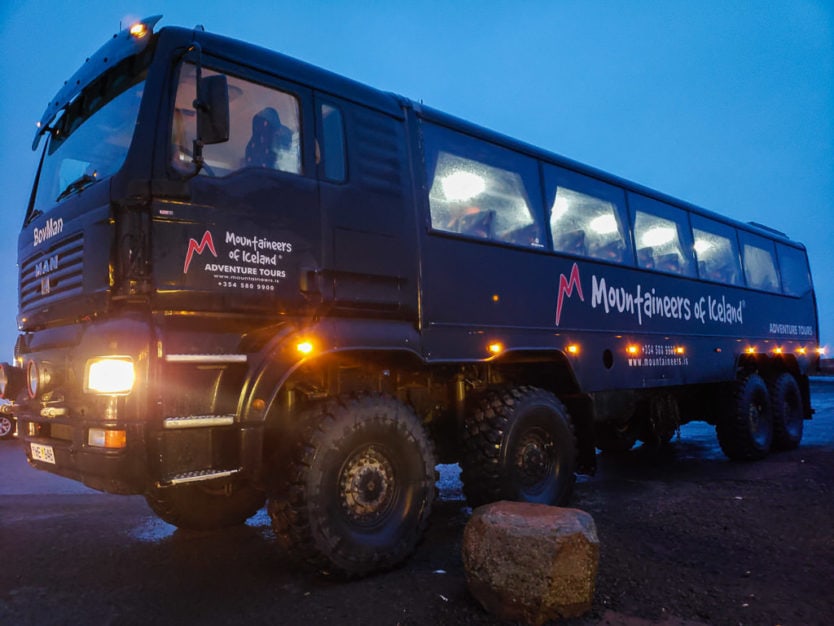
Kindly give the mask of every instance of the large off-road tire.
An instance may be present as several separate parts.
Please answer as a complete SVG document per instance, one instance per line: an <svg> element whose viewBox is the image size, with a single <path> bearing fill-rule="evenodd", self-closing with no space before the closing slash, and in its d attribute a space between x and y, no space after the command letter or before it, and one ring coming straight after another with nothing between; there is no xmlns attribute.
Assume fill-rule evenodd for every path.
<svg viewBox="0 0 834 626"><path fill-rule="evenodd" d="M487 392L470 415L466 418L464 426L464 453L461 461L463 490L468 502L472 507L500 500L508 500L555 505L567 503L575 483L576 443L572 424L564 406L553 393L534 387L522 386L513 388Z"/></svg>
<svg viewBox="0 0 834 626"><path fill-rule="evenodd" d="M186 484L169 487L154 487L145 492L145 499L155 514L168 523L183 529L196 530L210 530L242 524L264 506L266 497L264 492L242 481L233 478L199 483Z"/></svg>
<svg viewBox="0 0 834 626"><path fill-rule="evenodd" d="M804 426L804 410L802 396L799 386L793 375L784 372L768 383L773 417L773 448L777 450L788 450L797 448L801 442Z"/></svg>
<svg viewBox="0 0 834 626"><path fill-rule="evenodd" d="M719 443L722 450L727 457L734 460L756 460L764 458L769 452L773 440L774 428L768 388L764 381L758 374L752 373L738 380L735 384L731 408L717 423L716 430Z"/></svg>
<svg viewBox="0 0 834 626"><path fill-rule="evenodd" d="M9 439L13 437L15 429L15 418L9 415L4 414L0 414L0 440Z"/></svg>
<svg viewBox="0 0 834 626"><path fill-rule="evenodd" d="M356 577L391 568L404 560L414 551L426 527L435 495L436 465L433 447L414 411L392 397L377 394L336 397L315 407L302 418L308 422L290 460L286 484L271 496L268 508L276 536L292 557L322 572L345 577Z"/></svg>

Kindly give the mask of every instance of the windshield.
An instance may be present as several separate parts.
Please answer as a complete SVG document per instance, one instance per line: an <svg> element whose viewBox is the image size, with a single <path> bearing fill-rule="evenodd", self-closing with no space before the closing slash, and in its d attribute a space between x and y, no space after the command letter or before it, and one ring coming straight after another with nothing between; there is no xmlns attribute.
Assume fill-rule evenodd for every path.
<svg viewBox="0 0 834 626"><path fill-rule="evenodd" d="M39 176L33 209L33 215L48 212L60 201L115 173L124 162L134 131L144 87L145 71L132 74L125 72L126 66L122 64L93 83L61 112L51 125L42 168Z"/></svg>

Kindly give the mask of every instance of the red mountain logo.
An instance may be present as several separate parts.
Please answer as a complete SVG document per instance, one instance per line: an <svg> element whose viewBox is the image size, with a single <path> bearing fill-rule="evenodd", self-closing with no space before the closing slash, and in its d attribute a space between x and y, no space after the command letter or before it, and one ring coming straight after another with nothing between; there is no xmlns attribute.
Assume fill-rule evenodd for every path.
<svg viewBox="0 0 834 626"><path fill-rule="evenodd" d="M183 272L187 273L195 251L200 256L207 247L216 259L217 255L212 237L210 231L206 230L199 244L195 239L191 238L188 244L188 248L185 260Z"/></svg>
<svg viewBox="0 0 834 626"><path fill-rule="evenodd" d="M584 303L584 296L582 291L578 265L574 263L570 273L570 277L566 278L564 274L560 274L557 303L556 318L555 323L559 327L563 305L563 301L566 294L568 298L572 297L574 286L580 299Z"/></svg>

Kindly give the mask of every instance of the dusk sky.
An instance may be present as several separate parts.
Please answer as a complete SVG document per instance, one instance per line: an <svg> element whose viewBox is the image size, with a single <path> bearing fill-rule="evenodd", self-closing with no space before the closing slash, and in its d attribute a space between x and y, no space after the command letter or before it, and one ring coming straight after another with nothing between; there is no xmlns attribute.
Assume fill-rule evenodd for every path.
<svg viewBox="0 0 834 626"><path fill-rule="evenodd" d="M16 332L17 239L39 156L30 149L36 124L50 98L80 65L111 36L134 19L162 13L158 27L203 25L208 30L271 48L379 88L396 93L733 218L766 224L807 245L818 298L822 343L834 351L834 119L834 0L662 0L362 1L163 2L4 0L0 1L0 74L5 92L0 100L0 187L4 192L0 217L0 249L7 251L0 263L0 360L11 359Z"/></svg>

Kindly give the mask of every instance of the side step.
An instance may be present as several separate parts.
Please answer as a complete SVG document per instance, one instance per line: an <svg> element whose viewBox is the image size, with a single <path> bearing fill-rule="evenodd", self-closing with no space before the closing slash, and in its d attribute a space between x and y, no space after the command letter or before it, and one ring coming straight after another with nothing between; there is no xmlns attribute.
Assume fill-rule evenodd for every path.
<svg viewBox="0 0 834 626"><path fill-rule="evenodd" d="M163 487L211 480L228 477L240 473L241 468L229 470L200 470L183 473L168 478L159 482L158 486Z"/></svg>
<svg viewBox="0 0 834 626"><path fill-rule="evenodd" d="M170 417L163 420L163 427L166 429L178 429L204 427L226 426L234 424L235 418L235 414L225 414L223 415L199 415L175 417Z"/></svg>

